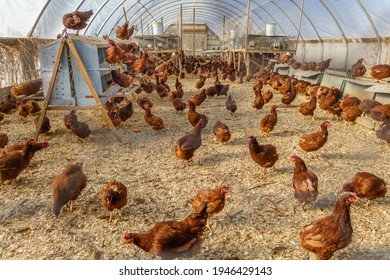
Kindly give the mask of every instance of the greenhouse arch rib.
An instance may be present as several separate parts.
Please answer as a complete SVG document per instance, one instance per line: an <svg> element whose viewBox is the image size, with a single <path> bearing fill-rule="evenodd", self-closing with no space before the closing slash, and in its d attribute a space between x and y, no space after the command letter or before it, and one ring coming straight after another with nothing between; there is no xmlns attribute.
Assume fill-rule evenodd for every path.
<svg viewBox="0 0 390 280"><path fill-rule="evenodd" d="M28 37L32 37L32 35L42 16L45 11L47 6L50 4L51 0L47 0L47 1L40 12L35 22L34 22L33 26L27 36Z"/></svg>
<svg viewBox="0 0 390 280"><path fill-rule="evenodd" d="M339 22L336 18L334 14L331 10L323 1L324 0L319 0L320 2L325 8L331 16L335 22L339 29L345 42L346 48L345 62L344 67L345 69L347 66L348 59L349 53L349 46L348 41L342 28Z"/></svg>
<svg viewBox="0 0 390 280"><path fill-rule="evenodd" d="M175 6L170 6L164 9L159 9L159 8L161 5L166 6L169 4L176 3L178 2L176 1L172 1L167 3L167 1L162 1L161 4L153 6L153 11L158 10L159 12L167 10L168 8L172 8ZM214 2L208 1L207 4L210 5L223 9L230 12L232 14L236 16L239 16L239 14L233 11L233 10L221 5L218 5L218 4ZM111 34L118 23L122 20L123 16L123 14L118 20L113 28L110 32L109 34ZM186 5L196 4L196 2L192 1L190 2L186 1ZM135 18L134 22L136 22L142 16L139 16ZM150 23L150 19L149 19L144 22L146 23ZM255 22L253 23L259 28L258 24ZM237 8L237 7L233 7L239 11L242 11ZM150 2L146 3L146 5L152 2L151 0ZM233 1L241 4L243 4L237 1ZM145 18L149 18L147 15ZM242 24L241 24L242 26L244 25Z"/></svg>
<svg viewBox="0 0 390 280"><path fill-rule="evenodd" d="M379 48L378 47L378 51L377 64L379 64L380 63L382 50L382 45L380 37L378 30L375 25L372 19L367 10L360 0L356 0L359 5L367 17L372 27L377 39Z"/></svg>
<svg viewBox="0 0 390 280"><path fill-rule="evenodd" d="M205 12L207 13L205 14L211 15L216 13L220 15L222 19L224 15L232 15L225 12L226 13L214 11L211 12L210 9L206 9L198 7L196 10L201 10ZM216 17L212 18L214 17L210 16L211 21L205 24L211 25L212 19L216 20ZM151 21L150 16L145 22L145 24L150 24ZM244 31L244 25L238 21L237 20L237 25L240 25ZM217 28L213 31L217 34L219 33L217 32L215 32L215 31L219 29L219 27L218 29L219 24L214 24ZM164 11L170 8L170 7L167 8L158 10L160 11ZM219 20L217 21L220 22L220 25L222 25L223 20ZM184 11L191 11L186 9ZM138 21L138 18L137 19Z"/></svg>
<svg viewBox="0 0 390 280"><path fill-rule="evenodd" d="M109 0L106 0L98 9L95 14L95 11L91 19L90 20L91 23L95 20L95 18L99 13L107 4L108 2L109 4ZM85 35L91 25L91 24L88 24L83 33ZM123 0L122 4L124 2Z"/></svg>
<svg viewBox="0 0 390 280"><path fill-rule="evenodd" d="M309 22L313 28L313 29L317 35L321 44L321 58L323 61L324 57L324 44L323 40L314 24L311 19L305 12L303 9L303 14L305 17ZM300 7L296 2L295 0L291 0L291 2L295 5L297 9L300 9ZM301 36L301 37L303 41L303 45L305 45L305 41L302 35ZM296 35L299 36L299 34Z"/></svg>

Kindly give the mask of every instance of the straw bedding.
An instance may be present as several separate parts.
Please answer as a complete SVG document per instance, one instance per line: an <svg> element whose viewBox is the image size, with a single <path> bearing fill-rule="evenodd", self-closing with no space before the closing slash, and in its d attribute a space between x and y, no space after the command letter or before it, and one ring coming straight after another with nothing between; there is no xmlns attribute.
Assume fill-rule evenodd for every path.
<svg viewBox="0 0 390 280"><path fill-rule="evenodd" d="M209 124L202 132L203 145L194 153L193 165L183 168L183 163L174 156L174 141L193 129L187 120L187 111L178 114L166 99L162 100L154 93L150 96L154 103L152 112L163 119L166 128L156 133L145 123L142 109L133 101L135 114L117 129L125 142L118 144L98 111L78 111L79 119L88 123L93 132L87 140L79 141L63 124L64 111L48 111L52 129L47 135L40 136L39 140L48 139L50 147L46 150L37 152L30 165L17 179L15 188L7 184L0 187L0 259L154 259L158 258L122 241L124 231L136 232L148 230L158 221L186 218L192 210L190 201L199 189L217 187L222 181L231 185L233 193L227 196L225 209L211 220L212 234L206 233L198 251L186 258L195 259L223 259L233 257L248 259L307 259L309 254L299 246L299 232L303 225L331 213L341 185L359 171L371 172L389 182L390 160L388 145L377 140L374 132L357 125L345 126L342 122L332 121L328 141L322 149L316 152L319 158L311 161L298 145L298 138L304 134L317 132L322 121L333 117L316 108L315 123L299 114L297 105L304 99L295 100L289 108L281 104L279 93L257 115L252 105L252 82L243 84L232 83L229 92L239 107L234 117L225 108L225 97L208 98L197 110L209 116ZM387 231L390 225L389 196L372 202L367 211L362 202L350 210L354 230L352 242L348 247L335 253L334 259L390 259L390 236ZM73 160L84 163L84 171L88 178L87 187L74 204L74 211L70 214L64 206L58 220L52 216L51 181ZM319 194L316 202L304 212L293 197L292 180L293 165L287 158L295 152L319 178ZM116 217L108 223L108 213L100 201L100 191L105 183L116 178L128 187L128 202L122 213L123 219ZM252 134L262 143L274 143L280 156L274 170L269 170L267 178L260 178L261 168L250 158L246 138ZM7 133L11 143L21 142L33 137L35 130L31 116L24 120L15 113L7 116L1 125L1 131ZM273 104L278 105L278 122L269 138L259 130L259 122ZM212 127L218 119L229 126L232 136L228 143L221 145L214 140ZM199 91L194 89L195 77L183 80L186 100ZM210 77L205 86L211 86L214 80ZM173 87L174 81L171 77L169 84Z"/></svg>

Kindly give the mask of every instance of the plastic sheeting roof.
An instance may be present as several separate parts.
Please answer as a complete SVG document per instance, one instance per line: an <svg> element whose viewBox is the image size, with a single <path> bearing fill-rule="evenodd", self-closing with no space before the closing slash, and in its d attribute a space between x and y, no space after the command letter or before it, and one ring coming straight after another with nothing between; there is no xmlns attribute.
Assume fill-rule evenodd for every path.
<svg viewBox="0 0 390 280"><path fill-rule="evenodd" d="M0 0L0 37L24 37L29 36L45 38L53 38L64 29L61 19L64 14L76 10L82 11L92 9L94 14L86 28L80 34L101 36L105 34L114 36L116 26L124 23L123 6L126 10L128 18L131 24L137 24L136 35L141 33L140 23L142 18L144 34L152 34L152 22L163 20L164 28L177 23L180 16L180 4L182 4L183 16L183 23L192 23L193 9L195 9L196 16L195 23L206 24L221 38L225 19L225 34L231 29L235 29L242 34L246 32L246 15L248 0L230 0L224 1L214 0L83 0ZM304 4L301 33L303 40L314 39L384 37L390 36L390 1L374 0L306 0ZM251 16L249 33L255 34L264 31L266 23L277 23L277 33L297 37L300 14L301 0L251 0Z"/></svg>

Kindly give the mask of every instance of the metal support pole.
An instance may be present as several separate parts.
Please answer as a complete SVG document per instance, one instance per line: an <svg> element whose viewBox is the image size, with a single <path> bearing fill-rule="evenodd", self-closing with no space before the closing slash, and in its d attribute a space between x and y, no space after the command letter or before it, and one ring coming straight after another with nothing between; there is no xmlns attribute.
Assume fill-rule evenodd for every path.
<svg viewBox="0 0 390 280"><path fill-rule="evenodd" d="M300 34L302 21L303 14L304 4L304 0L302 0L300 13L300 17L298 29L298 33L296 43L295 49L295 53L296 55L299 41L299 37L301 37L301 32Z"/></svg>
<svg viewBox="0 0 390 280"><path fill-rule="evenodd" d="M249 73L250 65L249 58L249 54L247 54L248 43L249 25L251 10L250 8L251 0L248 0L247 9L247 19L246 28L245 45L245 56L247 57L246 60L247 73Z"/></svg>
<svg viewBox="0 0 390 280"><path fill-rule="evenodd" d="M195 56L195 9L193 9L193 56Z"/></svg>

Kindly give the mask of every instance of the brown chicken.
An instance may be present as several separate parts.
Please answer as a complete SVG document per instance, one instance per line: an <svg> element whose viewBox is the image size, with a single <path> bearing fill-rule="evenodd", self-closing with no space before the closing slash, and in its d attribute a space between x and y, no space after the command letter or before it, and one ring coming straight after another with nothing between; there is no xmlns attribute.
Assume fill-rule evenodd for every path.
<svg viewBox="0 0 390 280"><path fill-rule="evenodd" d="M127 21L121 26L117 26L116 33L116 37L119 39L124 40L128 40L132 37L135 27L135 25L133 25L129 28L128 29L129 23L129 21Z"/></svg>
<svg viewBox="0 0 390 280"><path fill-rule="evenodd" d="M24 104L19 104L17 109L18 113L18 115L19 115L25 118L28 116L28 105Z"/></svg>
<svg viewBox="0 0 390 280"><path fill-rule="evenodd" d="M376 65L371 68L371 72L370 75L374 78L379 79L383 79L389 77L390 77L390 65L384 64L378 64L380 65Z"/></svg>
<svg viewBox="0 0 390 280"><path fill-rule="evenodd" d="M221 142L222 144L230 140L231 136L229 129L227 125L219 121L217 121L215 125L213 127L213 132L216 137L217 141Z"/></svg>
<svg viewBox="0 0 390 280"><path fill-rule="evenodd" d="M143 250L149 253L158 255L165 259L172 259L179 256L193 247L200 239L206 227L208 217L207 210L207 205L205 205L200 212L195 212L191 214L183 220L179 221L166 221L155 224L153 228L146 232L138 233L129 233L125 232L124 237L124 241L129 244L134 244Z"/></svg>
<svg viewBox="0 0 390 280"><path fill-rule="evenodd" d="M19 85L16 85L11 88L11 93L15 96L29 96L34 94L38 92L40 89L42 85L42 80L40 79L35 81L23 83Z"/></svg>
<svg viewBox="0 0 390 280"><path fill-rule="evenodd" d="M352 96L351 96L348 94L347 93L341 101L340 106L343 110L348 107L358 105L362 102L361 101L359 98Z"/></svg>
<svg viewBox="0 0 390 280"><path fill-rule="evenodd" d="M227 96L228 90L229 92L230 84L225 84L227 85L223 85L217 86L217 96L219 96L223 95Z"/></svg>
<svg viewBox="0 0 390 280"><path fill-rule="evenodd" d="M141 53L140 59L136 61L133 65L133 70L138 73L143 73L147 67L147 61L149 57L148 51L146 50L142 52Z"/></svg>
<svg viewBox="0 0 390 280"><path fill-rule="evenodd" d="M141 97L137 99L137 103L141 108L145 110L144 105L147 104L148 104L149 108L152 108L153 106L153 104L151 100L147 97Z"/></svg>
<svg viewBox="0 0 390 280"><path fill-rule="evenodd" d="M330 63L333 60L329 58L330 59L324 60L326 61L319 62L316 64L315 71L318 71L323 72L329 67ZM312 68L311 66L311 70L315 70Z"/></svg>
<svg viewBox="0 0 390 280"><path fill-rule="evenodd" d="M360 58L356 63L352 65L352 77L354 78L363 76L365 74L367 69L366 68L363 64L364 58Z"/></svg>
<svg viewBox="0 0 390 280"><path fill-rule="evenodd" d="M232 99L230 93L227 98L227 100L225 104L226 105L226 109L231 112L231 113L233 116L236 110L237 110L237 106L235 101Z"/></svg>
<svg viewBox="0 0 390 280"><path fill-rule="evenodd" d="M160 97L161 98L167 97L169 93L169 91L165 86L160 83L159 78L156 74L156 80L155 89L157 93Z"/></svg>
<svg viewBox="0 0 390 280"><path fill-rule="evenodd" d="M196 110L196 106L195 105L192 101L188 101L189 108L188 115L188 120L191 124L191 125L195 127L195 126L198 122L200 118L201 119L203 120L202 124L202 128L204 128L206 127L208 122L208 118L203 114L201 114L195 111Z"/></svg>
<svg viewBox="0 0 390 280"><path fill-rule="evenodd" d="M291 155L290 160L295 164L295 168L292 180L292 184L294 189L294 196L298 201L301 205L303 210L305 211L305 205L316 200L318 193L318 179L316 175L312 172L308 170L306 166L304 161L299 157L295 155Z"/></svg>
<svg viewBox="0 0 390 280"><path fill-rule="evenodd" d="M27 168L36 151L43 149L48 147L48 143L49 142L45 141L41 143L37 143L34 139L29 139L23 146L22 150L15 150L5 154L5 155L0 156L0 185L5 181L12 181L12 185L14 185L16 179L21 172L26 168Z"/></svg>
<svg viewBox="0 0 390 280"><path fill-rule="evenodd" d="M56 176L51 185L53 194L53 213L55 217L59 216L61 209L65 204L69 203L70 210L68 211L72 212L73 208L73 201L77 199L81 192L86 186L87 182L87 176L82 172L83 163L73 162L67 165L60 175Z"/></svg>
<svg viewBox="0 0 390 280"><path fill-rule="evenodd" d="M44 134L50 131L51 127L49 118L46 115L43 120L43 122L41 128L39 132L39 134ZM41 116L37 116L34 120L34 124L36 128L37 128L40 117Z"/></svg>
<svg viewBox="0 0 390 280"><path fill-rule="evenodd" d="M266 90L268 91L264 91L262 92L262 96L264 100L264 102L265 104L269 102L273 97L273 92L270 90Z"/></svg>
<svg viewBox="0 0 390 280"><path fill-rule="evenodd" d="M109 46L106 51L106 62L110 64L118 63L122 58L122 51L116 44L113 40L109 39L108 42Z"/></svg>
<svg viewBox="0 0 390 280"><path fill-rule="evenodd" d="M255 91L255 98L252 104L252 107L256 109L256 110L258 110L262 109L265 104L265 102L261 92L261 90L257 91ZM257 112L259 111L257 111L255 111Z"/></svg>
<svg viewBox="0 0 390 280"><path fill-rule="evenodd" d="M176 98L172 100L172 104L174 108L177 112L180 111L184 111L186 107L186 103L180 98Z"/></svg>
<svg viewBox="0 0 390 280"><path fill-rule="evenodd" d="M164 124L162 119L152 114L149 106L147 103L143 105L143 107L145 110L144 118L146 123L150 125L154 131L160 130L164 128Z"/></svg>
<svg viewBox="0 0 390 280"><path fill-rule="evenodd" d="M62 22L65 27L69 29L76 30L76 34L78 34L79 30L81 30L85 28L89 19L93 14L93 10L90 10L85 12L75 11L74 12L65 14L62 19Z"/></svg>
<svg viewBox="0 0 390 280"><path fill-rule="evenodd" d="M122 121L119 115L116 111L110 111L112 112L108 112L108 115L112 123L115 127L119 126L122 122Z"/></svg>
<svg viewBox="0 0 390 280"><path fill-rule="evenodd" d="M293 87L291 87L291 90L283 95L282 94L281 101L282 103L288 106L295 100L296 96L296 89Z"/></svg>
<svg viewBox="0 0 390 280"><path fill-rule="evenodd" d="M249 136L247 140L248 140L249 151L251 156L253 160L257 163L263 168L263 172L262 176L265 176L267 167L268 168L273 167L277 160L279 155L276 151L276 147L274 145L268 144L259 144L256 138L252 136Z"/></svg>
<svg viewBox="0 0 390 280"><path fill-rule="evenodd" d="M231 189L228 185L223 185L213 189L203 189L199 191L193 200L192 204L192 208L193 208L195 212L201 212L205 205L207 205L207 213L209 218L218 213L222 211L225 205L225 198L227 194L231 193ZM207 223L207 227L211 230L208 219Z"/></svg>
<svg viewBox="0 0 390 280"><path fill-rule="evenodd" d="M63 119L64 123L64 124L68 130L69 128L70 130L70 123L77 122L78 120L76 113L75 115L75 110L72 110L69 114L65 115Z"/></svg>
<svg viewBox="0 0 390 280"><path fill-rule="evenodd" d="M80 122L78 121L74 111L73 109L72 112L69 114L75 116L68 119L67 120L66 127L67 127L77 136L82 139L86 138L90 135L91 131L89 128L88 124L84 122Z"/></svg>
<svg viewBox="0 0 390 280"><path fill-rule="evenodd" d="M336 119L340 120L339 119L341 116L342 110L340 106L341 101L336 102L333 106L329 109L329 113L330 111L336 118Z"/></svg>
<svg viewBox="0 0 390 280"><path fill-rule="evenodd" d="M333 94L334 93L329 91L327 94L327 95L321 97L319 100L318 104L320 109L328 111L329 110L330 110L333 105L337 102L337 97Z"/></svg>
<svg viewBox="0 0 390 280"><path fill-rule="evenodd" d="M124 72L122 73L121 74L119 70L111 70L111 73L112 79L115 83L124 88L130 87L133 82L133 77L127 73Z"/></svg>
<svg viewBox="0 0 390 280"><path fill-rule="evenodd" d="M380 105L381 105L381 103L375 100L371 99L365 99L361 101L361 102L358 106L360 111L362 111L363 115L367 116L368 114L369 116L370 112L375 106Z"/></svg>
<svg viewBox="0 0 390 280"><path fill-rule="evenodd" d="M126 121L133 115L134 111L133 106L131 101L130 100L126 100L126 105L122 107L117 110L117 113L123 123L124 122Z"/></svg>
<svg viewBox="0 0 390 280"><path fill-rule="evenodd" d="M300 234L300 243L303 248L308 251L315 254L316 259L325 260L330 259L336 251L344 248L349 245L352 239L353 227L352 229L350 214L350 206L355 204L360 200L355 193L346 192L341 194L336 203L333 213L330 215L322 218L304 226Z"/></svg>
<svg viewBox="0 0 390 280"><path fill-rule="evenodd" d="M341 118L347 123L354 122L358 116L359 116L363 113L362 112L359 108L358 105L356 105L347 107L345 109L344 108L341 114Z"/></svg>
<svg viewBox="0 0 390 280"><path fill-rule="evenodd" d="M0 132L0 148L3 149L8 143L9 139L7 135L8 134L6 134L2 132Z"/></svg>
<svg viewBox="0 0 390 280"><path fill-rule="evenodd" d="M310 101L309 102L305 102L300 105L300 107L299 111L302 115L307 116L311 116L314 121L314 112L316 108L316 106L317 96L312 96Z"/></svg>
<svg viewBox="0 0 390 280"><path fill-rule="evenodd" d="M371 173L365 172L357 172L350 183L344 184L342 190L344 191L353 192L360 198L366 198L368 201L365 207L368 207L370 201L375 198L384 197L387 191L386 184L384 180Z"/></svg>
<svg viewBox="0 0 390 280"><path fill-rule="evenodd" d="M118 208L119 212L120 217L121 215L120 209L122 209L127 203L127 190L126 186L122 183L115 180L104 185L101 192L101 200L106 209L110 211L110 214L109 221L111 221L113 216L113 210Z"/></svg>
<svg viewBox="0 0 390 280"><path fill-rule="evenodd" d="M299 141L299 145L304 151L309 152L315 151L319 149L324 146L327 141L328 137L328 132L327 127L331 125L331 121L326 121L321 124L321 131L316 133L312 134L303 135L300 139Z"/></svg>
<svg viewBox="0 0 390 280"><path fill-rule="evenodd" d="M194 157L194 152L200 147L202 143L201 132L203 121L204 120L200 118L198 122L190 133L178 139L175 148L175 154L179 159L186 160L187 165L188 164L188 160L192 159L193 155Z"/></svg>
<svg viewBox="0 0 390 280"><path fill-rule="evenodd" d="M28 113L31 115L35 115L35 114L40 112L41 110L41 108L38 102L34 100L28 100L26 103L26 104L28 107Z"/></svg>
<svg viewBox="0 0 390 280"><path fill-rule="evenodd" d="M142 81L140 85L140 86L144 92L149 93L147 94L151 94L155 89L155 85L154 84L150 82L146 82Z"/></svg>
<svg viewBox="0 0 390 280"><path fill-rule="evenodd" d="M200 93L197 94L192 97L191 100L194 104L195 106L199 106L205 101L207 97L206 93L206 89L202 89L200 92Z"/></svg>
<svg viewBox="0 0 390 280"><path fill-rule="evenodd" d="M200 75L199 78L195 84L195 88L197 89L201 89L204 85L205 83L206 77L202 75Z"/></svg>
<svg viewBox="0 0 390 280"><path fill-rule="evenodd" d="M383 105L378 105L373 108L370 112L370 117L376 121L381 122L385 121L390 120L390 104L381 104Z"/></svg>
<svg viewBox="0 0 390 280"><path fill-rule="evenodd" d="M277 107L278 106L274 105L270 108L270 114L267 115L261 119L260 124L260 130L267 133L268 136L271 131L272 131L277 122L277 113L276 111Z"/></svg>
<svg viewBox="0 0 390 280"><path fill-rule="evenodd" d="M376 132L377 138L384 140L388 143L390 143L390 120L388 120L384 122L380 125L380 127Z"/></svg>

